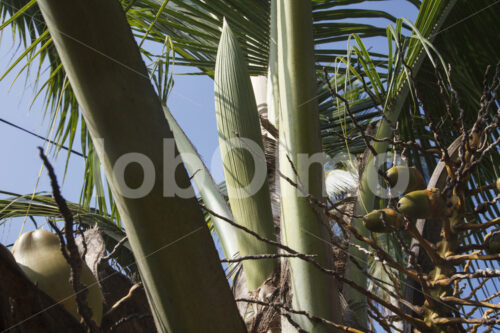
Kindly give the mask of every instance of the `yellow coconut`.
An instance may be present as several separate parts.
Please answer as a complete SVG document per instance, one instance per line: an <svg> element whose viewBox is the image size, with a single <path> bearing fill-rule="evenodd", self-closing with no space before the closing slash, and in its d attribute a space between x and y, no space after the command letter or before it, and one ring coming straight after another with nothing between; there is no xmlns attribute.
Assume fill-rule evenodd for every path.
<svg viewBox="0 0 500 333"><path fill-rule="evenodd" d="M372 232L381 233L391 232L393 230L389 227L400 228L403 223L403 216L396 211L389 208L384 209L376 210L368 214L363 217L363 222L366 228Z"/></svg>
<svg viewBox="0 0 500 333"><path fill-rule="evenodd" d="M407 217L415 219L422 218L437 218L441 216L445 213L445 203L441 196L439 189L435 188L422 190L410 192L400 199L397 205L397 210Z"/></svg>
<svg viewBox="0 0 500 333"><path fill-rule="evenodd" d="M498 192L500 192L500 178L497 178L496 183L496 187Z"/></svg>
<svg viewBox="0 0 500 333"><path fill-rule="evenodd" d="M77 306L73 289L69 282L70 272L70 267L60 250L60 243L59 239L56 235L44 230L34 230L36 231L24 233L15 243L12 252L19 266L33 283L40 289L50 296L56 301L61 303L67 311L80 321L81 318L77 311ZM102 318L102 296L98 285L95 278L90 270L83 261L82 270L79 275L81 283L88 287L87 302L92 311L92 318L99 326Z"/></svg>
<svg viewBox="0 0 500 333"><path fill-rule="evenodd" d="M399 175L405 172L407 173L409 178L408 180L408 184L405 191L402 193L406 193L418 190L422 190L426 188L426 184L424 178L418 169L414 167L398 166L394 166L387 170L386 174L390 184L393 188L398 182Z"/></svg>

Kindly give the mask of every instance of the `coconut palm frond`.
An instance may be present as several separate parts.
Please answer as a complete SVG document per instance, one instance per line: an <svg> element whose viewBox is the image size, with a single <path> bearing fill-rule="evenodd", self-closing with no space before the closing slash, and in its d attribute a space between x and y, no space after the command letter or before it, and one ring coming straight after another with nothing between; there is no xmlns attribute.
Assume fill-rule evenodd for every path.
<svg viewBox="0 0 500 333"><path fill-rule="evenodd" d="M176 53L176 63L197 68L203 73L213 76L217 47L221 32L223 17L233 27L249 63L249 70L252 75L267 75L270 44L270 0L247 1L241 0L212 1L194 0L185 1L177 0L165 1L161 0L133 1L127 12L129 21L137 36L152 41L161 42L167 35L173 39ZM363 9L363 4L371 1L313 1L314 38L318 66L333 62L335 58L346 54L345 47L336 47L331 43L345 42L351 34L356 33L365 38L385 36L385 25L396 21L396 17L387 11ZM377 56L384 57L383 53Z"/></svg>
<svg viewBox="0 0 500 333"><path fill-rule="evenodd" d="M335 82L331 83L340 95L359 90L360 82L356 82L354 70L361 74L366 80L365 85L378 100L373 100L361 91L352 98L345 98L353 104L365 107L361 112L353 106L353 113L360 124L366 127L369 123L380 120L380 113L375 112L374 106L379 105L387 115L399 115L401 136L408 139L413 136L424 139L424 145L432 145L428 141L429 133L426 129L427 121L418 110L418 106L414 102L416 96L409 96L402 86L406 81L399 56L404 55L408 65L413 66L413 73L423 103L440 122L440 127L449 128L450 120L436 83L437 78L435 68L443 58L445 67L450 63L452 83L459 95L463 108L469 110L477 109L482 92L482 83L486 65L495 65L500 57L498 49L494 47L499 30L495 24L496 17L489 1L477 1L473 3L461 0L454 3L439 1L424 1L414 29L414 37L408 39L403 26L405 22L401 21L388 33L389 53L384 61L372 56L362 44L368 44L357 39L352 52L344 60L344 68L348 64L353 66L351 78L341 79L339 74L349 75L337 68L339 61L330 66L335 73ZM327 119L322 126L326 152L335 153L341 148L332 133L343 129L343 134L348 134L354 127L350 119L342 111L343 105L328 99L323 79L323 88L319 96L327 96L320 103L323 119ZM475 118L474 112L466 112L465 120L468 126ZM446 133L448 144L452 142L456 132ZM433 40L434 52L430 46L425 46L426 38ZM435 23L441 18L445 18L437 31ZM396 37L402 49L400 53L396 48ZM479 50L472 52L463 52L464 47L469 50ZM420 163L416 157L414 163ZM430 163L429 168L433 167L434 163ZM457 43L458 39L464 43Z"/></svg>
<svg viewBox="0 0 500 333"><path fill-rule="evenodd" d="M213 76L218 43L220 38L223 18L234 28L236 35L241 39L241 45L250 65L250 72L254 74L262 74L267 72L267 61L269 46L268 40L269 32L269 16L270 0L253 1L250 5L248 1L235 0L223 1L208 1L196 0L182 1L178 0L162 1L147 1L141 0L134 3L127 12L127 16L132 27L137 35L150 41L161 42L167 36L171 37L175 45L176 59L176 64L196 67L206 74Z"/></svg>
<svg viewBox="0 0 500 333"><path fill-rule="evenodd" d="M55 200L51 196L40 194L31 195L33 194L23 195L1 191L0 194L10 196L0 200L0 220L4 220L12 218L30 216L44 217L60 219L62 218ZM125 236L123 230L116 225L109 215L103 214L98 210L85 208L84 206L74 203L68 202L68 206L75 218L75 222L80 223L88 227L92 227L97 224L99 229L107 233L107 235L118 241Z"/></svg>
<svg viewBox="0 0 500 333"><path fill-rule="evenodd" d="M57 221L64 220L53 197L42 193L23 195L8 192L0 191L1 196L2 195L7 197L0 199L0 225L8 223L15 218L22 218L27 216L48 218ZM88 208L79 204L67 202L67 204L74 217L74 221L85 229L95 227L102 232L108 251L112 251L119 241L126 237L124 230L118 227L116 223L111 216L96 209ZM125 243L118 252L116 258L118 263L127 274L137 273L137 269L134 258L128 243Z"/></svg>

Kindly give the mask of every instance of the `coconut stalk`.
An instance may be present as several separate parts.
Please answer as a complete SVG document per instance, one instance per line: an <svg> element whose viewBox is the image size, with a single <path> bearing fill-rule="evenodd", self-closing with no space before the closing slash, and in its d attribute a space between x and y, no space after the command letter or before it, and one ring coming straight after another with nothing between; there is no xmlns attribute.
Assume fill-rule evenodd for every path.
<svg viewBox="0 0 500 333"><path fill-rule="evenodd" d="M214 83L215 89L215 104L220 146L229 200L235 222L251 230L268 239L275 240L274 228L269 189L266 174L266 165L256 103L248 70L245 60L237 39L225 20L224 22L216 60ZM274 271L276 260L267 259L265 260L248 260L243 262L244 271L249 290L253 290L259 287ZM243 231L239 231L237 235L238 239L238 246L241 256L277 253L277 248L259 240Z"/></svg>
<svg viewBox="0 0 500 333"><path fill-rule="evenodd" d="M175 169L174 159L166 159L167 165L163 164L163 139L173 140L158 97L155 93L119 1L83 0L68 1L60 0L40 0L39 5L80 106L98 155L103 166L141 274L155 318L155 323L159 332L244 332L245 328L239 314L219 261L217 252L194 195L188 198L164 194L164 183L168 175L175 179L176 185L183 189L190 185L186 170L182 166ZM148 167L145 171L135 163L128 166L121 176L114 173L114 167L118 159L132 156L141 156ZM150 190L144 186L152 176ZM140 186L144 189L143 194L136 191Z"/></svg>
<svg viewBox="0 0 500 333"><path fill-rule="evenodd" d="M431 34L439 30L458 0L447 1L443 0L431 0L422 2L416 24L422 36L432 42L436 36ZM402 73L398 78L398 89L393 90L398 92L385 114L385 119L380 119L376 135L377 140L393 136L391 124L397 121L410 92L410 88L405 77L406 73ZM359 216L364 216L373 210L375 205L375 195L370 189L369 183L378 179L377 171L373 168L366 168L361 177L358 199L354 213ZM345 287L344 292L349 304L355 304L355 318L361 326L366 327L368 319L366 297L348 286ZM420 42L416 39L414 44L409 47L410 51L406 57L406 63L412 67L413 75L417 75L426 55ZM346 268L346 277L366 289L367 283L366 276L354 265L348 264ZM353 258L357 258L359 262L367 262L367 255L353 246L349 246L349 253ZM364 237L369 237L371 233L362 225L362 219L356 218L352 220L352 224ZM388 144L384 142L373 142L373 147L377 154L387 152ZM358 246L367 247L364 243L354 238L350 241ZM374 157L372 153L368 154L366 165L373 161ZM429 15L430 11L438 14Z"/></svg>
<svg viewBox="0 0 500 333"><path fill-rule="evenodd" d="M416 220L415 227L416 232L428 237L425 238L433 243L437 243L440 239L440 232L442 229L442 222L438 219L428 219L420 219ZM448 175L445 161L440 161L436 166L429 180L427 188L443 188L446 184L446 180ZM408 282L408 286L405 290L405 299L416 305L424 304L425 298L421 291L420 293L421 286L415 281L410 279ZM427 254L421 248L420 242L414 238L412 238L410 248L414 256L420 261L425 273L426 273L435 268L431 260L422 260L421 258ZM453 162L458 162L458 152L463 138L460 135L448 148L448 154ZM437 253L439 256L447 246L445 239L444 242L439 243L439 249ZM405 323L405 332L411 332L412 328L409 323ZM432 232L424 232L427 223L427 227L432 226ZM413 268L410 263L407 268ZM427 238L432 235L432 238Z"/></svg>
<svg viewBox="0 0 500 333"><path fill-rule="evenodd" d="M323 167L321 163L309 164L300 156L308 158L315 154L321 153L318 107L315 99L317 88L314 63L311 1L299 1L279 0L278 5L278 58L279 100L280 104L279 115L280 136L279 141L279 163L281 173L293 181L302 185L305 191L320 200L323 196ZM314 207L298 188L290 184L285 178L281 177L282 241L299 252L316 255L316 260L323 266L332 268L332 251L328 241L327 221L321 210ZM339 297L335 280L303 260L290 258L290 271L292 291L292 304L294 309L308 311L312 314L338 323L341 311ZM309 320L303 316L292 318L307 332L331 332L332 328ZM287 325L285 319L282 325Z"/></svg>

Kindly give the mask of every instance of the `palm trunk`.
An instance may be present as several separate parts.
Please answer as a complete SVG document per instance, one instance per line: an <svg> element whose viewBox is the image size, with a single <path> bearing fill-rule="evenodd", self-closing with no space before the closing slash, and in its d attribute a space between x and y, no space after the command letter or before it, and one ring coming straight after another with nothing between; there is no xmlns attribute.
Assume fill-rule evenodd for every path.
<svg viewBox="0 0 500 333"><path fill-rule="evenodd" d="M310 164L301 160L301 156L310 157L317 153L321 153L321 142L319 130L319 120L317 103L315 98L317 89L314 63L312 25L311 2L300 0L279 0L278 5L278 63L280 103L279 116L280 136L279 141L280 169L283 175L295 182L300 182L308 193L321 201L323 190L323 166L319 163ZM281 179L282 233L283 243L302 253L317 255L316 260L325 267L332 267L332 249L328 241L327 222L320 209L314 208L306 197L283 177ZM308 311L315 315L339 323L341 309L335 280L303 260L290 259L290 271L292 291L292 304L295 309ZM293 318L303 329L310 332L330 332L333 328L309 320L300 315Z"/></svg>
<svg viewBox="0 0 500 333"><path fill-rule="evenodd" d="M163 139L172 139L172 134L163 115L161 104L152 87L145 67L127 21L118 1L104 0L40 0L39 4L80 105L99 157L102 162L121 216L153 310L158 331L165 332L241 332L245 330L220 264L215 246L194 196L185 199L177 196L165 196L163 186L165 175L174 172L173 165L163 165ZM127 168L121 181L114 173L113 167L118 160L131 152L149 161L150 171L142 170L134 164ZM137 196L124 192L123 182L133 188L137 188L145 180L155 174L150 191ZM189 187L189 180L184 167L178 167L175 173L175 180L179 187Z"/></svg>

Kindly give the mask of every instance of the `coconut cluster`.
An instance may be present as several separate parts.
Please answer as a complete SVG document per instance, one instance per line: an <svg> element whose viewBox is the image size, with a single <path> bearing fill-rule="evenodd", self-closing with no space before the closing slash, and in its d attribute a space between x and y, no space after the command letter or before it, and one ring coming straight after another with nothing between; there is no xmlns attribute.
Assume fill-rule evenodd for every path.
<svg viewBox="0 0 500 333"><path fill-rule="evenodd" d="M401 228L404 224L405 216L410 222L419 219L438 218L447 212L445 202L441 195L441 191L437 188L431 188L425 189L426 185L423 176L415 167L396 166L391 168L386 172L390 187L394 187L403 172L408 179L408 184L403 196L398 202L395 209L387 208L375 210L367 214L363 218L364 226L370 231L376 233L387 233ZM500 232L493 232L484 237L484 249L489 254L500 254ZM495 185L496 189L500 192L500 178L497 178ZM484 203L485 211L488 206ZM478 212L477 206L475 212Z"/></svg>
<svg viewBox="0 0 500 333"><path fill-rule="evenodd" d="M436 218L442 215L444 211L445 205L444 201L441 196L440 190L436 188L425 189L426 185L424 178L420 172L415 167L395 166L388 170L386 174L391 187L395 186L403 173L408 179L408 185L403 193L404 195L399 201L396 206L397 210L390 208L376 210L364 216L363 221L366 228L373 232L382 233L389 232L395 228L398 229L403 225L405 217L411 220L422 218Z"/></svg>

